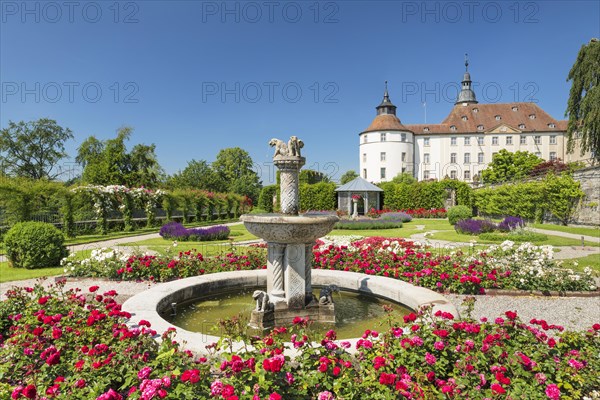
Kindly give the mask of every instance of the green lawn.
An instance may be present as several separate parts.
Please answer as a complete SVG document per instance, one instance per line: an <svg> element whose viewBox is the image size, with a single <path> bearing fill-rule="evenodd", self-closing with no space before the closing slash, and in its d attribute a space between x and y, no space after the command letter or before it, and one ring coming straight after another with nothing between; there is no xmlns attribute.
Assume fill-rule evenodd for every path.
<svg viewBox="0 0 600 400"><path fill-rule="evenodd" d="M600 254L592 254L587 256L573 259L565 260L562 265L566 268L570 268L576 271L582 272L585 267L590 267L593 271L596 276L600 275ZM577 263L577 265L574 264Z"/></svg>
<svg viewBox="0 0 600 400"><path fill-rule="evenodd" d="M489 240L482 240L478 238L478 236L462 234L458 233L452 229L453 230L445 230L440 232L436 232L429 236L430 239L445 240L456 242L468 243L472 240L474 240L478 243L497 244L502 242L502 240L493 241ZM564 238L559 236L547 235L548 239L543 241L533 241L532 243L536 245L568 246L576 246L581 245L581 241L577 239ZM584 245L589 246L598 247L600 244L586 241Z"/></svg>
<svg viewBox="0 0 600 400"><path fill-rule="evenodd" d="M0 283L12 281L29 279L41 277L46 276L54 276L63 274L64 270L62 267L54 268L33 269L15 268L10 267L7 262L0 262ZM1 291L4 292L5 288L3 287Z"/></svg>
<svg viewBox="0 0 600 400"><path fill-rule="evenodd" d="M529 226L540 229L551 230L569 233L580 235L585 235L600 238L600 227L592 228L578 227L557 225L551 224L529 224Z"/></svg>

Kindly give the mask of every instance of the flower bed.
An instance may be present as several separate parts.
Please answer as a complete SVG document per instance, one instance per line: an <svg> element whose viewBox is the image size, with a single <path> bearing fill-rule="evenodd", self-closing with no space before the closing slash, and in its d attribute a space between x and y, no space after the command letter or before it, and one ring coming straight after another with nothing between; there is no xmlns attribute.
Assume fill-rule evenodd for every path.
<svg viewBox="0 0 600 400"><path fill-rule="evenodd" d="M184 241L206 241L225 240L229 237L230 231L229 227L222 225L212 226L204 228L186 228L181 224L177 222L169 222L161 227L159 234L165 239Z"/></svg>
<svg viewBox="0 0 600 400"><path fill-rule="evenodd" d="M97 286L87 290L64 292L58 288L36 287L11 290L8 299L0 303L0 398L25 399L85 399L108 400L137 399L270 399L383 399L400 398L423 399L437 398L476 399L573 399L593 396L600 386L598 349L600 345L600 323L583 332L564 332L561 327L536 319L524 323L512 310L493 320L473 321L468 314L464 320L455 320L451 314L439 312L434 315L427 309L400 318L388 309L383 323L378 330L367 330L355 345L356 354L349 353L350 342L336 342L336 331L329 331L322 337L313 337L307 320L297 317L293 326L277 328L261 337L249 337L241 332L240 320L223 321L221 327L254 348L244 353L231 355L226 353L197 357L184 350L173 340L174 330L163 333L161 345L151 338L155 334L149 322L141 319L133 329L124 323L130 317L114 299L116 292L97 293ZM227 351L230 334L210 349ZM291 346L300 354L292 361L283 351ZM284 343L283 333L291 335L291 343Z"/></svg>
<svg viewBox="0 0 600 400"><path fill-rule="evenodd" d="M371 229L389 229L400 228L404 225L401 219L388 219L384 220L382 219L360 218L354 219L343 219L339 221L334 225L334 229L358 230Z"/></svg>
<svg viewBox="0 0 600 400"><path fill-rule="evenodd" d="M534 246L529 243L518 245L509 241L469 254L458 251L447 254L436 254L409 241L376 237L357 240L342 238L339 244L333 236L326 242L319 241L313 250L314 255L313 268L349 271L400 279L415 285L443 292L466 293L485 293L485 289L507 289L560 291L590 291L596 288L589 268L580 274L561 267L553 258L552 246ZM191 251L181 252L176 256L128 255L112 250L95 251L89 259L76 260L72 257L65 259L63 263L66 272L74 276L92 276L119 279L164 281L209 273L248 269L265 269L265 248L249 247L243 255L234 252L209 258Z"/></svg>
<svg viewBox="0 0 600 400"><path fill-rule="evenodd" d="M515 230L523 229L526 225L524 220L518 217L507 216L498 224L488 219L464 219L457 221L454 226L456 231L463 234L476 235L483 233L498 231L503 232L509 232Z"/></svg>

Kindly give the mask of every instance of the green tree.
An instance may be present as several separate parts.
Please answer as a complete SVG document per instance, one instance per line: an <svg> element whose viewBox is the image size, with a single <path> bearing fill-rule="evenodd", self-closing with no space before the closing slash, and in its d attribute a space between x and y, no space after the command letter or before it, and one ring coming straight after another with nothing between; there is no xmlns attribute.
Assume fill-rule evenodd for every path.
<svg viewBox="0 0 600 400"><path fill-rule="evenodd" d="M0 162L10 175L35 179L55 179L61 174L60 170L55 170L57 163L67 156L64 145L67 140L74 138L71 129L60 127L55 120L43 118L36 121L28 122L23 121L15 123L10 120L7 128L0 130Z"/></svg>
<svg viewBox="0 0 600 400"><path fill-rule="evenodd" d="M393 178L391 182L398 183L404 183L411 184L417 182L416 178L410 173L403 172L405 173L400 173Z"/></svg>
<svg viewBox="0 0 600 400"><path fill-rule="evenodd" d="M309 184L315 184L321 182L331 182L328 176L321 172L309 169L302 169L299 174L299 183L302 184L304 183Z"/></svg>
<svg viewBox="0 0 600 400"><path fill-rule="evenodd" d="M569 152L573 152L575 145L579 141L581 155L590 150L595 161L600 161L600 40L592 39L588 44L581 47L576 60L568 75L567 81L572 81L566 113L568 120L567 134L568 138L567 147Z"/></svg>
<svg viewBox="0 0 600 400"><path fill-rule="evenodd" d="M576 181L568 174L563 174L558 176L551 173L547 175L544 180L545 200L546 207L551 213L555 217L564 225L568 224L576 208L578 203L585 194L580 188L580 183Z"/></svg>
<svg viewBox="0 0 600 400"><path fill-rule="evenodd" d="M258 174L252 169L253 165L253 161L248 152L238 147L233 148L228 148L220 150L212 167L219 179L225 186L221 192L226 191L248 196L255 202L257 201L261 187L261 183Z"/></svg>
<svg viewBox="0 0 600 400"><path fill-rule="evenodd" d="M155 145L136 144L129 153L125 143L131 137L132 128L124 127L118 130L116 138L102 141L93 136L88 137L79 147L76 161L81 164L83 168L82 180L87 183L102 185L113 185L118 184L133 187L143 186L151 188L156 187L164 174L155 154Z"/></svg>
<svg viewBox="0 0 600 400"><path fill-rule="evenodd" d="M502 148L498 153L494 155L493 159L486 169L482 171L483 183L498 183L521 179L527 177L536 165L544 161L539 157L532 153L525 151L510 152Z"/></svg>
<svg viewBox="0 0 600 400"><path fill-rule="evenodd" d="M167 185L172 188L192 188L203 189L215 192L223 191L224 187L224 183L219 181L219 177L209 164L204 160L191 160L183 170L172 175L167 181Z"/></svg>
<svg viewBox="0 0 600 400"><path fill-rule="evenodd" d="M343 174L340 179L340 184L343 185L353 180L359 176L357 172L353 170L349 170Z"/></svg>

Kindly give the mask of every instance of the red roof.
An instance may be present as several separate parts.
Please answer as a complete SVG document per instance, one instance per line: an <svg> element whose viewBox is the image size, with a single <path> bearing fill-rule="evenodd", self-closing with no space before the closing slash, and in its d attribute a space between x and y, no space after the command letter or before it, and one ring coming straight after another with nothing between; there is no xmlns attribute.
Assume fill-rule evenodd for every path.
<svg viewBox="0 0 600 400"><path fill-rule="evenodd" d="M487 104L469 104L463 107L462 103L454 106L449 115L439 124L419 124L407 125L407 128L417 134L425 135L432 134L465 133L484 133L502 125L506 125L518 131L525 132L548 131L565 132L567 127L567 120L555 120L535 103L509 103ZM455 126L456 130L451 130L451 126ZM479 125L483 128L478 129Z"/></svg>
<svg viewBox="0 0 600 400"><path fill-rule="evenodd" d="M405 127L401 122L397 116L392 114L381 114L377 115L367 129L361 133L369 132L374 131L405 131L410 132L411 130Z"/></svg>

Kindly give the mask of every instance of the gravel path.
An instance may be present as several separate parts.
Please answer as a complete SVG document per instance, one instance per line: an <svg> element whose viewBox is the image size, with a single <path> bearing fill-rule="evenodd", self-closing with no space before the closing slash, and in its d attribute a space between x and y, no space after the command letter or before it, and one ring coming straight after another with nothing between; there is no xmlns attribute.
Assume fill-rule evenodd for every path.
<svg viewBox="0 0 600 400"><path fill-rule="evenodd" d="M584 330L589 328L595 323L600 323L600 297L573 297L497 296L485 295L483 296L475 296L476 300L473 316L476 320L485 317L491 320L499 316L504 316L505 311L516 311L523 321L528 322L533 318L544 319L550 324L562 325L569 330ZM100 286L99 292L107 291L114 288L119 294L116 300L122 303L130 297L157 284L145 282L110 281L101 279L83 278L68 278L65 289L74 288L80 288L86 292L89 286L96 285ZM26 280L0 284L0 300L5 298L4 294L11 286L32 286L36 283L36 279ZM466 295L446 294L447 298L464 313L464 309L461 305ZM43 281L45 285L55 284L55 278L48 278Z"/></svg>

